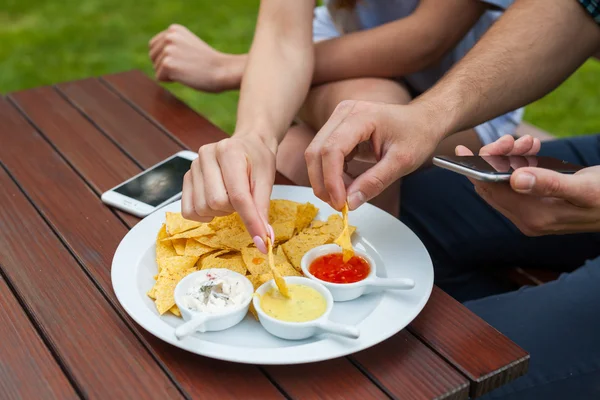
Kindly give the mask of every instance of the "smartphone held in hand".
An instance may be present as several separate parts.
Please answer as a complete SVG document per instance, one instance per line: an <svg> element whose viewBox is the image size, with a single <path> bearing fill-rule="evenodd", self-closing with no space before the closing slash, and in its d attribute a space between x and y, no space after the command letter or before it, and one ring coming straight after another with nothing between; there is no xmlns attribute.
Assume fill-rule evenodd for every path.
<svg viewBox="0 0 600 400"><path fill-rule="evenodd" d="M547 169L566 174L573 174L584 167L577 165L556 158L544 156L435 156L433 159L433 165L459 173L471 178L483 181L494 182L509 181L511 175L516 169L526 167L534 167Z"/></svg>
<svg viewBox="0 0 600 400"><path fill-rule="evenodd" d="M182 193L184 175L190 168L192 162L198 154L190 151L181 151L155 165L126 181L102 194L101 198L104 203L139 217L144 217L156 210L180 198Z"/></svg>

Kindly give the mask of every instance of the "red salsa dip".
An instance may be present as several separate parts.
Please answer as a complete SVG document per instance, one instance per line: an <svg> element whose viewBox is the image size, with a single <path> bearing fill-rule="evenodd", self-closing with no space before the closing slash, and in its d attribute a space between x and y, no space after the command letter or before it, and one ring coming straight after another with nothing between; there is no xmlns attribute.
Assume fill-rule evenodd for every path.
<svg viewBox="0 0 600 400"><path fill-rule="evenodd" d="M344 263L342 253L332 253L317 258L309 265L309 271L312 275L321 280L332 283L344 284L357 282L366 278L370 272L370 267L367 261L361 257L354 255L348 262Z"/></svg>

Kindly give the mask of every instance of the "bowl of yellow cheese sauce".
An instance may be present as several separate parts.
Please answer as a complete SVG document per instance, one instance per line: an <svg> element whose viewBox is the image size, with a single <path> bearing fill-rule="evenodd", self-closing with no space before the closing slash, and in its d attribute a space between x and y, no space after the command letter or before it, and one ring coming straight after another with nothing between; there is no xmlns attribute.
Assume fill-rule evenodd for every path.
<svg viewBox="0 0 600 400"><path fill-rule="evenodd" d="M320 283L305 277L284 277L289 293L288 297L284 296L278 289L274 280L268 281L257 289L252 301L260 322L268 332L283 339L296 340L304 339L320 333L336 334L355 339L359 337L359 332L356 327L334 323L328 319L334 304L331 294L325 286Z"/></svg>

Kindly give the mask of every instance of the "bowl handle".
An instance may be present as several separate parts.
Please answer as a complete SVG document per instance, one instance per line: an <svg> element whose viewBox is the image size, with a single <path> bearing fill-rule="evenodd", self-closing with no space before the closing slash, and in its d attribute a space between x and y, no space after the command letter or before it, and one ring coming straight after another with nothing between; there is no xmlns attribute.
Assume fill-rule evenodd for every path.
<svg viewBox="0 0 600 400"><path fill-rule="evenodd" d="M365 284L367 287L385 289L410 290L414 288L415 284L414 280L406 278L377 278Z"/></svg>
<svg viewBox="0 0 600 400"><path fill-rule="evenodd" d="M329 321L330 320L326 320L319 323L318 326L320 329L326 332L339 335L350 338L355 339L359 338L360 334L359 330L355 326L345 325Z"/></svg>
<svg viewBox="0 0 600 400"><path fill-rule="evenodd" d="M184 323L178 326L175 330L175 335L178 340L180 340L185 337L195 332L196 331L205 332L205 327L203 326L206 321L208 317L203 315L201 316L196 316Z"/></svg>

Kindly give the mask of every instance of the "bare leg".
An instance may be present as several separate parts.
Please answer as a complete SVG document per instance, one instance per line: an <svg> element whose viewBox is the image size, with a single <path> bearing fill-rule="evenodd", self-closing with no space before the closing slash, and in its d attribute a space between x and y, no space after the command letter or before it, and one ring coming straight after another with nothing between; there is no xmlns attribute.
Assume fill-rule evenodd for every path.
<svg viewBox="0 0 600 400"><path fill-rule="evenodd" d="M304 123L291 127L279 148L277 159L277 169L298 184L309 185L304 156L304 152L312 140L317 130L322 127L341 100L362 100L401 104L407 104L411 99L407 89L397 82L389 80L373 78L361 78L330 83L313 88L310 92L299 115ZM400 181L393 184L377 197L369 202L397 217L399 213ZM348 171L350 175L356 176L368 169L370 164L352 161L348 166Z"/></svg>

